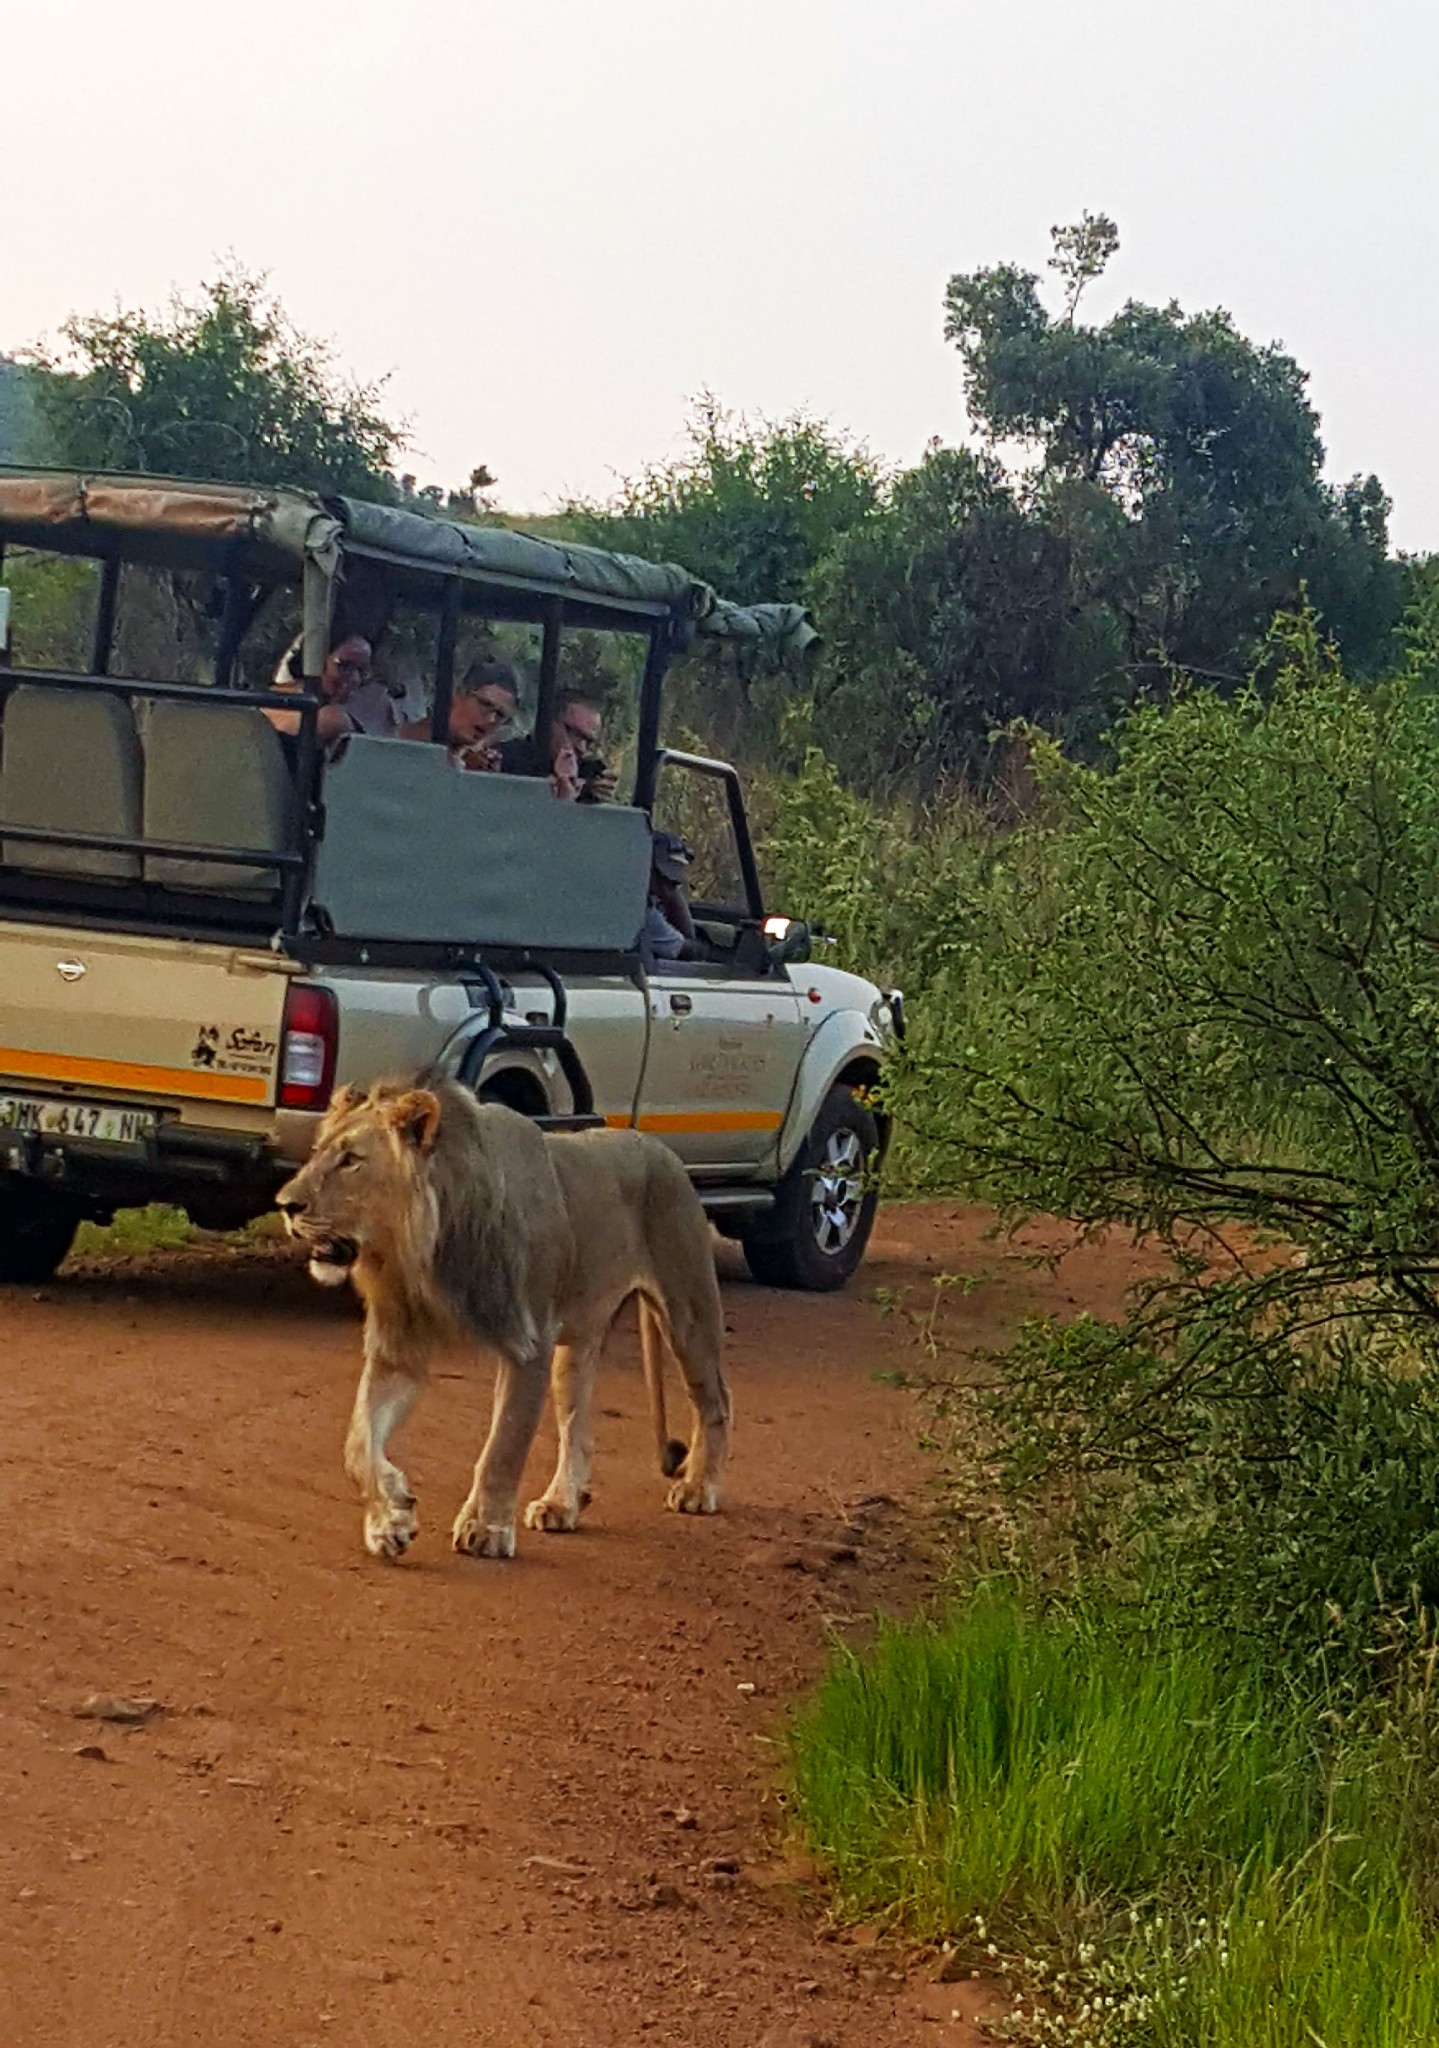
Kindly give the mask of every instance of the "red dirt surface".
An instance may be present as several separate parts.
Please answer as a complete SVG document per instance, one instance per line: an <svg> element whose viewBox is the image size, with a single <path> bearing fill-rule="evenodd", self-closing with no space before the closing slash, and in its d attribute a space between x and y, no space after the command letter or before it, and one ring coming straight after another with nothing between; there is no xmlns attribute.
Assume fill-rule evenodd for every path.
<svg viewBox="0 0 1439 2048"><path fill-rule="evenodd" d="M993 1343L1029 1308L1115 1307L1139 1260L1128 1246L1082 1247L1054 1274L986 1241L976 1213L930 1205L886 1210L868 1264L845 1298L790 1297L746 1284L723 1252L736 1434L725 1515L698 1522L661 1513L632 1330L616 1331L601 1379L596 1501L577 1536L522 1535L514 1563L471 1562L448 1551L447 1531L484 1433L487 1375L449 1360L398 1442L423 1518L417 1549L398 1567L368 1559L338 1456L358 1366L358 1312L315 1288L280 1250L197 1249L84 1266L42 1290L0 1294L8 1542L0 1573L0 1998L7 2048L306 2048L414 2039L425 2048L757 2048L969 2048L992 1992L932 1981L866 1930L837 1938L811 1868L785 1856L777 1742L787 1704L823 1667L825 1624L914 1601L939 1552L912 1396L882 1376L915 1364L911 1322L876 1312L877 1288L925 1310L936 1273L985 1274L974 1293L942 1297L942 1348ZM95 1694L160 1704L139 1726L78 1716ZM546 1431L531 1466L538 1491L553 1451Z"/></svg>

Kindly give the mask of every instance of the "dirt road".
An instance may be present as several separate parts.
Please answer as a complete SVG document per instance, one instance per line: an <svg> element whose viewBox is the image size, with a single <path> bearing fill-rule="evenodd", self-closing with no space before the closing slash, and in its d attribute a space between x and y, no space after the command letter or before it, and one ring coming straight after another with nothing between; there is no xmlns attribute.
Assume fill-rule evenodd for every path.
<svg viewBox="0 0 1439 2048"><path fill-rule="evenodd" d="M779 1857L775 1738L788 1700L822 1665L825 1620L912 1598L924 1575L926 1480L910 1396L878 1375L913 1361L902 1318L879 1316L874 1290L909 1288L921 1307L940 1269L989 1274L973 1296L944 1305L947 1342L990 1342L1027 1306L1114 1302L1133 1257L1084 1249L1054 1278L981 1241L975 1216L935 1206L888 1210L861 1281L842 1299L788 1297L745 1284L726 1254L726 1306L737 1429L727 1514L701 1523L660 1513L632 1331L616 1332L602 1377L596 1501L575 1537L524 1535L514 1564L463 1561L444 1540L482 1435L488 1389L480 1373L448 1365L400 1440L424 1525L417 1550L397 1568L367 1559L338 1455L358 1360L355 1310L312 1287L280 1251L166 1253L0 1297L7 1542L0 1577L0 1994L9 2048L365 2048L402 2037L426 2048L623 2048L640 2041L708 2048L894 2048L975 2040L950 2014L968 1988L924 1984L865 1946L825 1938L823 1898ZM75 1716L94 1693L160 1702L139 1727Z"/></svg>

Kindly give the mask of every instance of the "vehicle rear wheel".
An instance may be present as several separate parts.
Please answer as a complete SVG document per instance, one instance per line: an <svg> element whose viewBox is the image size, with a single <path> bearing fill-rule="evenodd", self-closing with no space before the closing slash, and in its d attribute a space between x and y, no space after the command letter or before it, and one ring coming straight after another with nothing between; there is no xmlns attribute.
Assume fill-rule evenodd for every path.
<svg viewBox="0 0 1439 2048"><path fill-rule="evenodd" d="M775 1206L742 1240L752 1276L763 1284L807 1291L831 1291L843 1286L863 1260L878 1203L877 1162L880 1136L875 1118L848 1086L836 1085L825 1098L801 1150L777 1189Z"/></svg>
<svg viewBox="0 0 1439 2048"><path fill-rule="evenodd" d="M0 1185L0 1284L37 1284L52 1277L71 1247L80 1219L80 1210L64 1196L27 1178L7 1177Z"/></svg>

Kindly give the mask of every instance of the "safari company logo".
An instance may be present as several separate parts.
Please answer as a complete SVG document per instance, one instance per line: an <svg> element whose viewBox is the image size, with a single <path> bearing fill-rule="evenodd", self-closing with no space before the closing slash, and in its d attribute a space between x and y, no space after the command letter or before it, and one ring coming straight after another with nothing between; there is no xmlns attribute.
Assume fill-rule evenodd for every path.
<svg viewBox="0 0 1439 2048"><path fill-rule="evenodd" d="M272 1073L279 1042L270 1030L260 1027L234 1026L227 1032L220 1026L205 1024L198 1027L196 1039L190 1054L191 1066L214 1073L266 1078Z"/></svg>

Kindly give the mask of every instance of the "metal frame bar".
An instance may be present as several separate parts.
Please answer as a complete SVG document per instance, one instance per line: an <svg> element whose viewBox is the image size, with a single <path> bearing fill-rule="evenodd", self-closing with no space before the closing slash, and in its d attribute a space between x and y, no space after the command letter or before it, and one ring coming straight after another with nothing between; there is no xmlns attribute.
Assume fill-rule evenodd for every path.
<svg viewBox="0 0 1439 2048"><path fill-rule="evenodd" d="M655 623L651 630L641 682L636 753L637 757L632 799L633 805L648 812L652 810L660 761L659 738L664 679L671 653L671 621Z"/></svg>
<svg viewBox="0 0 1439 2048"><path fill-rule="evenodd" d="M563 600L553 595L545 598L541 612L542 637L533 732L535 738L541 747L547 749L549 731L553 720L564 613Z"/></svg>
<svg viewBox="0 0 1439 2048"><path fill-rule="evenodd" d="M315 694L269 690L259 691L215 687L191 683L162 683L139 678L120 678L107 675L63 670L18 668L0 663L0 682L88 690L126 697L142 697L159 701L180 701L278 709L318 713L325 701Z"/></svg>
<svg viewBox="0 0 1439 2048"><path fill-rule="evenodd" d="M0 819L0 833L5 840L80 849L182 859L224 865L245 865L285 871L303 870L307 863L304 854L204 845L180 841L165 841L125 836L73 832L52 828L22 827Z"/></svg>
<svg viewBox="0 0 1439 2048"><path fill-rule="evenodd" d="M447 748L449 721L453 699L455 658L461 607L461 585L459 577L452 577L444 587L440 612L433 701L431 709L430 734L431 740Z"/></svg>
<svg viewBox="0 0 1439 2048"><path fill-rule="evenodd" d="M763 898L748 825L740 777L734 765L680 751L661 748L654 754L656 772L667 763L725 783L730 818L736 841L742 880L749 903L749 915L759 923L764 917Z"/></svg>
<svg viewBox="0 0 1439 2048"><path fill-rule="evenodd" d="M230 565L226 579L224 603L215 655L213 685L225 689L231 688L236 656L245 631L254 614L248 582L241 574L240 549L232 546Z"/></svg>
<svg viewBox="0 0 1439 2048"><path fill-rule="evenodd" d="M281 886L280 930L288 937L299 931L311 840L319 833L321 814L315 795L320 759L317 717L324 701L314 692L254 691L62 671L18 669L0 665L0 681L103 693L131 701L140 699L256 709L270 707L300 714L300 725L294 763L294 801L290 821L289 846L282 852L22 827L0 819L0 837L22 843L187 860L218 866L237 865L274 873ZM45 879L62 884L69 878L51 870Z"/></svg>
<svg viewBox="0 0 1439 2048"><path fill-rule="evenodd" d="M99 677L107 674L111 655L122 561L118 553L104 557L92 646L92 674Z"/></svg>

